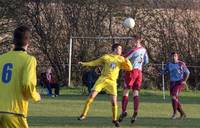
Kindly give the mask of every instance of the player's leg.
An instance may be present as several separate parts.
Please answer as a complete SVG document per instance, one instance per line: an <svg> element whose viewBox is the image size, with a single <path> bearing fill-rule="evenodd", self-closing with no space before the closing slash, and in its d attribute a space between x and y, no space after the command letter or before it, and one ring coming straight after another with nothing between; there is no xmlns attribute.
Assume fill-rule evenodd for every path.
<svg viewBox="0 0 200 128"><path fill-rule="evenodd" d="M119 122L123 121L123 117L124 119L127 115L127 110L126 112L128 102L129 90L128 88L124 88L123 90L123 94L122 105L122 113L121 113L119 118Z"/></svg>
<svg viewBox="0 0 200 128"><path fill-rule="evenodd" d="M119 123L117 119L118 111L117 98L118 97L114 95L110 95L111 99L112 109L112 118L113 122L116 127L119 127Z"/></svg>
<svg viewBox="0 0 200 128"><path fill-rule="evenodd" d="M133 90L133 101L134 101L133 105L134 111L133 115L131 119L131 123L133 123L137 120L139 105L139 90Z"/></svg>
<svg viewBox="0 0 200 128"><path fill-rule="evenodd" d="M89 110L91 104L94 100L96 96L97 96L99 92L95 91L92 91L88 97L88 99L86 101L82 114L81 114L79 118L78 116L78 120L84 120L86 117Z"/></svg>
<svg viewBox="0 0 200 128"><path fill-rule="evenodd" d="M173 111L173 115L172 113L171 119L176 119L177 107L178 104L177 99L177 87L175 82L170 82L170 90L171 100Z"/></svg>
<svg viewBox="0 0 200 128"><path fill-rule="evenodd" d="M122 105L122 111L119 118L119 122L123 121L123 117L124 119L127 115L127 111L126 111L128 103L129 89L133 87L131 86L134 84L132 84L134 81L134 77L131 77L134 75L132 75L134 71L129 71L131 72L127 72L125 73L124 82L123 92Z"/></svg>
<svg viewBox="0 0 200 128"><path fill-rule="evenodd" d="M186 118L186 114L183 109L179 99L179 97L177 97L177 109L180 114L180 119L185 119Z"/></svg>
<svg viewBox="0 0 200 128"><path fill-rule="evenodd" d="M186 115L182 108L181 104L179 100L179 95L183 87L182 82L180 81L176 82L171 82L170 85L170 94L172 98L172 104L173 110L173 114L171 118L174 119L176 119L177 109L179 113L180 111L180 118L182 119L186 118Z"/></svg>
<svg viewBox="0 0 200 128"><path fill-rule="evenodd" d="M135 70L134 76L136 77L135 80L135 81L132 88L133 92L132 90L133 94L133 105L134 111L133 115L131 119L131 123L134 123L137 119L139 107L139 92L141 87L142 81L142 72L139 70Z"/></svg>
<svg viewBox="0 0 200 128"><path fill-rule="evenodd" d="M182 89L183 89L183 85L181 84L177 86L177 91L176 95L177 93L176 97L177 105L177 109L180 114L180 119L182 119L186 118L186 116L185 112L184 112L181 104L179 99L179 95Z"/></svg>
<svg viewBox="0 0 200 128"><path fill-rule="evenodd" d="M91 104L94 100L95 98L98 94L106 85L105 79L101 78L99 78L96 82L92 90L92 91L88 97L88 98L85 104L83 111L81 115L78 119L79 120L84 120L86 117L89 110L89 108Z"/></svg>
<svg viewBox="0 0 200 128"><path fill-rule="evenodd" d="M171 117L171 119L176 119L177 108L178 104L177 105L177 100L176 96L172 96L172 101L173 113Z"/></svg>

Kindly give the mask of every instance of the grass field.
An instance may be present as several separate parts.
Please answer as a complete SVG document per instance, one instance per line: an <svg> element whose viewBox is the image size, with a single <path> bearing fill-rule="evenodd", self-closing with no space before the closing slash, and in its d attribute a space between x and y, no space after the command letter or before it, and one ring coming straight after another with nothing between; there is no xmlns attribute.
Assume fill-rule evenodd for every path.
<svg viewBox="0 0 200 128"><path fill-rule="evenodd" d="M111 105L109 101L108 103L109 97L105 94L100 94L92 105L88 116L87 120L82 121L78 121L77 118L81 112L84 104L87 97L86 95L81 95L81 89L67 88L69 89L63 89L60 96L55 98L44 96L41 102L37 104L31 103L29 107L29 116L28 121L31 128L111 128L114 126L111 122ZM169 95L168 93L165 101L162 100L162 95L161 91L146 90L142 90L140 97L140 106L139 117L136 123L132 125L130 123L130 117L132 114L132 106L133 108L132 97L128 105L128 110L129 116L121 124L121 128L128 128L132 127L139 128L194 128L200 128L200 92L195 92L191 91L187 92L183 92L181 95L181 101L183 104L188 118L185 120L174 120L168 119L171 115L172 110ZM121 95L119 95L119 110L119 114L121 111ZM121 94L121 92L118 93Z"/></svg>

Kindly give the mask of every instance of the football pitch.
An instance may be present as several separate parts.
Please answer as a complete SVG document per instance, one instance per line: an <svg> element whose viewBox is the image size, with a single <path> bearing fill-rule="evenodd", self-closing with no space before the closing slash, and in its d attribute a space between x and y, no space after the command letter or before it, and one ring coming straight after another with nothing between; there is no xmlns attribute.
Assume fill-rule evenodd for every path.
<svg viewBox="0 0 200 128"><path fill-rule="evenodd" d="M89 111L88 118L83 121L78 121L77 118L80 114L83 108L83 106L87 97L86 95L83 95L81 89L66 88L68 89L62 89L61 96L53 98L52 97L42 96L42 101L37 104L30 103L29 108L29 115L28 120L30 128L113 128L114 126L111 122L111 115L112 117L111 108L111 104L108 95L104 94L99 94L93 103ZM171 120L170 118L172 111L171 102L168 91L165 102L162 98L162 92L158 90L142 90L140 96L139 117L137 121L133 124L130 123L130 118L132 114L132 110L133 106L132 97L129 97L129 102L127 111L129 115L121 124L121 128L128 128L132 127L137 128L200 128L200 91L194 92L195 91L182 92L181 96L180 98L184 109L187 115L187 119L183 120ZM119 108L118 112L121 113L121 91L119 91L118 101Z"/></svg>

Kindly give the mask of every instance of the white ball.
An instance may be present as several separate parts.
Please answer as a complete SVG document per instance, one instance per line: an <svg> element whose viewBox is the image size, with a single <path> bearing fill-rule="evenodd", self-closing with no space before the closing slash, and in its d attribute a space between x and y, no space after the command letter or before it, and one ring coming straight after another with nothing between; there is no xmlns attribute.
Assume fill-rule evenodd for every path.
<svg viewBox="0 0 200 128"><path fill-rule="evenodd" d="M129 17L125 19L123 23L124 27L129 28L133 28L135 25L135 20L133 18Z"/></svg>

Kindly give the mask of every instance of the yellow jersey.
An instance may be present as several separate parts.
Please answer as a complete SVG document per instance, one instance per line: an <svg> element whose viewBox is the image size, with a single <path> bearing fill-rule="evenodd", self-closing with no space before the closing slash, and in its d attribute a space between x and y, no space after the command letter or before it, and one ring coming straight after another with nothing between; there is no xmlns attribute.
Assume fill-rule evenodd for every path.
<svg viewBox="0 0 200 128"><path fill-rule="evenodd" d="M36 74L36 61L35 57L29 55L24 51L11 51L9 52L4 54L0 56L0 113L9 113L20 114L26 117L27 116L28 106L28 102L29 98L31 98L35 101L39 101L40 97L36 90L36 81L37 83Z"/></svg>
<svg viewBox="0 0 200 128"><path fill-rule="evenodd" d="M126 60L123 56L112 54L105 54L105 55L95 60L88 62L83 62L82 65L85 66L94 66L103 65L103 69L100 77L103 77L109 79L113 81L116 81L118 77L120 69L124 69L125 70L130 71L132 70L132 66L131 62L127 59Z"/></svg>

